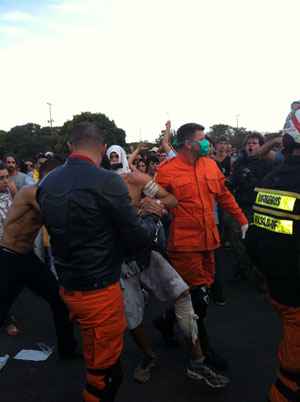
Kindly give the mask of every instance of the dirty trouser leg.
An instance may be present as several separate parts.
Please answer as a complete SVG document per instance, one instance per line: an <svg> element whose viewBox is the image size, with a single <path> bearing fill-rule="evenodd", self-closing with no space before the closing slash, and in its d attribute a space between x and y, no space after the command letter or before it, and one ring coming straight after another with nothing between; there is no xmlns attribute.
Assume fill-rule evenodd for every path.
<svg viewBox="0 0 300 402"><path fill-rule="evenodd" d="M279 315L282 322L283 330L283 337L278 350L278 357L280 366L276 382L272 385L269 396L270 402L287 402L300 401L300 307L296 308L294 307L284 306L272 301L272 305Z"/></svg>
<svg viewBox="0 0 300 402"><path fill-rule="evenodd" d="M119 358L123 348L123 335L126 327L122 293L119 282L106 288L94 291L73 292L62 289L61 294L71 313L71 318L78 322L83 340L83 350L86 367L86 387L83 394L84 402L110 402L114 401L117 391L121 383L122 375Z"/></svg>

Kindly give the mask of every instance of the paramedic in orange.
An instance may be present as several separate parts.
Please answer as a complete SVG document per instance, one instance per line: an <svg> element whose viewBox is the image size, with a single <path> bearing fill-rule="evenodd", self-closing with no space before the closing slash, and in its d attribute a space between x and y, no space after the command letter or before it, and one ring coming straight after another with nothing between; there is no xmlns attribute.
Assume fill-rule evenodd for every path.
<svg viewBox="0 0 300 402"><path fill-rule="evenodd" d="M84 122L76 125L71 131L70 146L73 151L66 163L49 174L39 185L37 197L44 223L49 233L55 266L61 287L61 294L70 311L72 318L79 324L83 342L83 350L87 374L86 386L83 394L85 402L113 402L121 381L120 355L123 347L123 334L126 326L125 321L122 291L119 284L121 265L125 255L136 250L143 250L152 244L152 237L147 228L143 226L130 200L126 186L120 176L112 172L99 168L106 149L104 131L92 123ZM151 215L148 219L156 219Z"/></svg>
<svg viewBox="0 0 300 402"><path fill-rule="evenodd" d="M203 126L193 123L189 123L180 127L177 133L176 140L177 156L163 163L159 169L156 179L157 183L175 196L178 201L178 206L171 210L172 218L168 248L168 255L173 266L182 277L190 286L194 310L199 317L198 323L201 346L208 359L215 368L225 368L226 362L216 356L210 347L204 323L209 297L208 291L214 280L215 267L214 262L214 250L218 248L220 244L219 234L216 226L215 215L216 203L234 217L242 227L242 233L246 233L248 226L248 221L224 183L224 177L214 160L208 157L210 144L205 137Z"/></svg>

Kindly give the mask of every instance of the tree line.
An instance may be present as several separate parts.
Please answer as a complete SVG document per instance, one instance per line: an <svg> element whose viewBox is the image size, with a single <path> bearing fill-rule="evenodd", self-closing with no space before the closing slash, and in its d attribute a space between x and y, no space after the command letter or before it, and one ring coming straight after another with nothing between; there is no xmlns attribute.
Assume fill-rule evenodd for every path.
<svg viewBox="0 0 300 402"><path fill-rule="evenodd" d="M106 141L108 145L118 144L127 150L132 151L136 143L126 144L126 132L117 126L114 121L109 119L105 114L85 112L74 116L72 120L68 120L60 127L42 127L38 124L32 123L16 126L7 132L0 129L0 158L7 154L13 154L20 160L24 160L29 158L33 158L40 153L51 151L65 156L68 152L67 144L68 140L68 134L74 125L83 121L88 121L96 123L99 127L103 129L106 135ZM221 137L225 136L233 146L240 149L247 135L254 132L241 127L237 128L223 124L218 124L211 127L208 134L215 142ZM163 131L151 145L155 144L159 146L163 133ZM266 135L271 138L280 133L270 133Z"/></svg>
<svg viewBox="0 0 300 402"><path fill-rule="evenodd" d="M22 160L33 158L40 153L51 151L58 154L65 155L68 153L67 143L68 141L68 134L74 125L83 121L88 121L96 123L99 127L103 129L106 135L106 141L108 145L117 144L122 146L126 146L126 134L124 130L117 127L114 121L109 119L105 114L85 112L74 116L72 120L67 121L60 127L42 127L38 124L32 123L16 126L7 132L0 130L0 157L2 158L8 154L13 154L17 159Z"/></svg>

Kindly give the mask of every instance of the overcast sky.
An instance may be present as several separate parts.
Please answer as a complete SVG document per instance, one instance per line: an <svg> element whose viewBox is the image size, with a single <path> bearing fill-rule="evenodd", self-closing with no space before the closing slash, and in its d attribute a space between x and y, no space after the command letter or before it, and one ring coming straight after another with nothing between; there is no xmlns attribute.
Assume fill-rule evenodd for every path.
<svg viewBox="0 0 300 402"><path fill-rule="evenodd" d="M236 124L236 114L242 126L263 131L273 131L281 129L292 101L300 98L300 55L299 38L300 0L294 0L58 0L0 0L0 129L8 129L15 125L31 122L47 125L48 113L47 102L53 102L53 117L57 126L81 111L103 112L127 132L128 140L151 139L156 137L169 117L175 128L184 122L195 121L208 127L216 123Z"/></svg>

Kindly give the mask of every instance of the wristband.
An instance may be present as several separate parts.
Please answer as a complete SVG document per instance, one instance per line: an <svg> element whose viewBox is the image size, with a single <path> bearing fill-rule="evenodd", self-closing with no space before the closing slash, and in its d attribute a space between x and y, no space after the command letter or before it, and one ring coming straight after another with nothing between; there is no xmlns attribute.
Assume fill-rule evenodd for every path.
<svg viewBox="0 0 300 402"><path fill-rule="evenodd" d="M144 194L149 197L152 198L153 198L157 195L159 191L159 186L153 181L155 180L150 180L145 186L143 190Z"/></svg>

